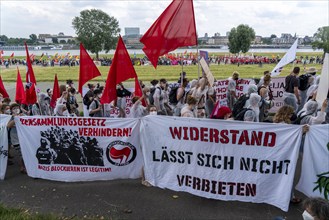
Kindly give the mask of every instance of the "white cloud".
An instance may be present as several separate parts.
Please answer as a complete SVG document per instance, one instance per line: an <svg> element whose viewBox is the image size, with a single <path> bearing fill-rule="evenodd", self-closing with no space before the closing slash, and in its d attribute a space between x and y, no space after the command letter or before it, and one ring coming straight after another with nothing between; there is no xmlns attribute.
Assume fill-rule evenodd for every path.
<svg viewBox="0 0 329 220"><path fill-rule="evenodd" d="M125 27L140 27L141 33L144 33L169 4L172 1L148 0L141 1L107 0L101 0L93 1L89 0L77 1L29 1L1 0L0 4L1 12L1 20L0 33L11 37L27 37L33 33L37 34L44 33L55 34L62 32L68 35L75 35L75 31L72 27L72 18L79 15L80 11L93 8L100 9L112 16L118 19L122 35ZM206 32L211 36L218 31L222 36L233 27L243 24L247 24L253 28L257 35L266 36L273 34L289 33L301 35L313 35L316 31L318 27L328 26L329 5L328 1L319 0L309 1L304 0L298 1L254 1L194 0L194 5L197 29L199 36L203 36Z"/></svg>

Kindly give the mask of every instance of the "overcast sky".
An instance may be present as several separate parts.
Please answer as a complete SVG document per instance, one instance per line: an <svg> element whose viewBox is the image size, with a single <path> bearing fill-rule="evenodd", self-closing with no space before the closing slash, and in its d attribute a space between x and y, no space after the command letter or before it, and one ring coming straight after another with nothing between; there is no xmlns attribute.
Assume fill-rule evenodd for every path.
<svg viewBox="0 0 329 220"><path fill-rule="evenodd" d="M311 36L315 33L318 27L329 26L329 0L314 0L308 1L304 0L296 1L260 0L256 1L216 0L194 0L194 5L197 31L199 36L204 36L205 33L212 37L218 31L222 36L233 27L243 24L247 24L255 30L256 35L265 36L269 36L275 34L279 36L283 33L297 34L302 37L306 35ZM76 36L74 29L72 27L72 20L75 16L79 16L80 11L93 8L102 10L112 16L118 19L122 34L123 36L125 27L139 27L142 35L170 3L172 1L167 1L151 0L147 1L137 0L133 1L117 0L82 0L84 1L74 0L69 1L61 0L51 0L43 1L39 0L31 1L0 0L1 18L0 34L9 37L21 37L28 38L30 34L57 34L62 31L66 35Z"/></svg>

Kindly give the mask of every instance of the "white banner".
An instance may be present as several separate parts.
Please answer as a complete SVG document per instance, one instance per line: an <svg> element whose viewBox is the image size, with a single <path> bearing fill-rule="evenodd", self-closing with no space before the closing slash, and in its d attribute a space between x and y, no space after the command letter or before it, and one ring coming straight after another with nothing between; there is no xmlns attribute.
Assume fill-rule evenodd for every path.
<svg viewBox="0 0 329 220"><path fill-rule="evenodd" d="M164 117L158 116L145 116L141 123L141 143L145 164L144 168L146 180L156 187L165 188L177 191L184 191L203 197L224 200L234 200L257 203L269 203L286 211L288 210L296 164L303 129L299 126L280 124L248 123L233 121L203 120L187 118Z"/></svg>
<svg viewBox="0 0 329 220"><path fill-rule="evenodd" d="M285 77L273 77L272 79L271 77L271 82L270 87L272 92L274 105L273 106L270 110L269 108L269 112L274 113L276 113L280 107L281 107L284 105L283 96L285 84Z"/></svg>
<svg viewBox="0 0 329 220"><path fill-rule="evenodd" d="M324 59L320 78L319 87L318 87L316 99L320 106L322 106L323 101L328 98L327 97L327 96L329 88L329 55L327 52Z"/></svg>
<svg viewBox="0 0 329 220"><path fill-rule="evenodd" d="M7 124L11 118L11 115L8 115L0 114L0 180L4 180L7 166L8 154L8 139Z"/></svg>
<svg viewBox="0 0 329 220"><path fill-rule="evenodd" d="M296 189L302 192L306 195L310 197L322 197L329 200L329 138L328 134L329 130L329 124L319 125L311 126L309 132L307 132L305 139L302 166L302 171L301 176L299 182L296 187Z"/></svg>
<svg viewBox="0 0 329 220"><path fill-rule="evenodd" d="M61 181L85 181L106 180L126 178L137 178L141 176L141 172L143 161L142 155L140 150L139 129L140 124L138 119L117 119L95 118L44 117L23 117L15 118L15 121L23 157L27 170L28 175L35 178L40 178Z"/></svg>

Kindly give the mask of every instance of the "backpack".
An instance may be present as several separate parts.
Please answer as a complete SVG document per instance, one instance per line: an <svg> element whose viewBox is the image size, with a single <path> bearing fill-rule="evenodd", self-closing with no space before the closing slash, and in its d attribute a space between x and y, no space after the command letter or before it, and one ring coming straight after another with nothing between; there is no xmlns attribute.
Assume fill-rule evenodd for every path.
<svg viewBox="0 0 329 220"><path fill-rule="evenodd" d="M239 98L236 103L234 103L232 112L232 116L235 118L239 113L241 111L242 111L246 102L249 98L245 93L244 95Z"/></svg>
<svg viewBox="0 0 329 220"><path fill-rule="evenodd" d="M87 109L89 109L90 104L91 104L93 100L94 99L90 100L88 95L86 94L83 98L83 104L87 106Z"/></svg>
<svg viewBox="0 0 329 220"><path fill-rule="evenodd" d="M149 98L149 101L151 105L154 105L154 98L153 97L156 90L157 89L159 89L160 90L160 94L161 94L161 89L159 87L155 87L150 89L150 94L148 98Z"/></svg>
<svg viewBox="0 0 329 220"><path fill-rule="evenodd" d="M236 116L235 118L234 116L234 120L244 121L244 116L247 111L252 110L248 108L242 108L242 109Z"/></svg>
<svg viewBox="0 0 329 220"><path fill-rule="evenodd" d="M308 84L310 76L310 75L307 74L303 74L298 77L299 82L298 89L302 91L304 91L308 89L309 87L309 82Z"/></svg>
<svg viewBox="0 0 329 220"><path fill-rule="evenodd" d="M313 114L308 114L301 116L300 117L301 113L298 117L297 115L297 118L294 122L294 124L299 124L300 125L302 120L306 117L311 115Z"/></svg>
<svg viewBox="0 0 329 220"><path fill-rule="evenodd" d="M174 86L176 87L172 87L169 94L169 103L173 105L176 105L177 104L179 100L177 100L177 92L179 88L179 86Z"/></svg>
<svg viewBox="0 0 329 220"><path fill-rule="evenodd" d="M94 100L91 102L95 102L96 106L96 108L95 108L96 110L99 106L98 105L98 101ZM92 117L94 116L94 112L93 114L89 113L89 116Z"/></svg>

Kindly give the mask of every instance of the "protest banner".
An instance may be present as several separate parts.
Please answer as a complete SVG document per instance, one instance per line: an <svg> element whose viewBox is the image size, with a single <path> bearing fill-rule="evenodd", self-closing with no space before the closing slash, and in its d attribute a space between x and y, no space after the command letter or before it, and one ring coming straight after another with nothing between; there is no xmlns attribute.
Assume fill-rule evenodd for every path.
<svg viewBox="0 0 329 220"><path fill-rule="evenodd" d="M329 128L329 124L319 125L311 126L309 132L307 132L305 139L304 146L301 176L299 182L295 188L309 197L322 197L329 200L329 138L328 134Z"/></svg>
<svg viewBox="0 0 329 220"><path fill-rule="evenodd" d="M274 104L272 108L270 109L269 110L270 113L276 113L280 107L281 107L284 105L283 96L285 84L285 77L272 77L271 79L270 88L272 92L273 98L273 100L272 100Z"/></svg>
<svg viewBox="0 0 329 220"><path fill-rule="evenodd" d="M144 170L146 180L156 187L167 188L176 191L183 191L203 197L228 201L233 200L257 203L267 203L288 211L297 159L302 135L302 127L293 125L281 124L245 123L235 121L213 120L202 120L191 118L184 118L153 116L145 116L141 122L141 144L145 165Z"/></svg>
<svg viewBox="0 0 329 220"><path fill-rule="evenodd" d="M0 180L2 180L4 179L7 167L8 155L8 139L7 124L11 118L11 115L8 115L0 114Z"/></svg>
<svg viewBox="0 0 329 220"><path fill-rule="evenodd" d="M16 117L15 121L23 157L29 177L69 182L76 181L84 181L107 180L122 178L140 178L143 161L140 149L139 130L139 119L133 119L80 118L63 117Z"/></svg>
<svg viewBox="0 0 329 220"><path fill-rule="evenodd" d="M220 105L223 106L227 106L227 93L228 81L227 79L225 80L218 80L215 84L216 98ZM240 79L237 81L236 92L238 97L240 97L245 93L246 93L250 84L255 84L254 80L252 79Z"/></svg>

